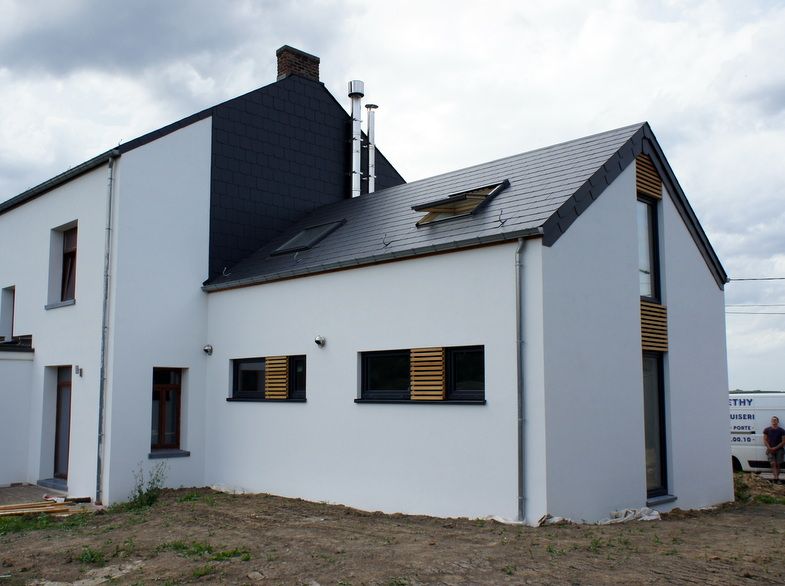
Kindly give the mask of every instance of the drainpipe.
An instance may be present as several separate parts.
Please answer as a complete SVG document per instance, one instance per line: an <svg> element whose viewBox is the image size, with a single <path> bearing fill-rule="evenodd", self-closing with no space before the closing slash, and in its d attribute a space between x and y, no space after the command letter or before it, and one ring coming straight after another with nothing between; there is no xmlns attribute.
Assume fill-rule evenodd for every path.
<svg viewBox="0 0 785 586"><path fill-rule="evenodd" d="M517 435L518 469L518 521L526 523L525 492L525 409L524 376L523 294L523 279L524 267L522 259L525 246L525 239L519 238L515 258L515 276L516 330L517 396Z"/></svg>
<svg viewBox="0 0 785 586"><path fill-rule="evenodd" d="M113 221L113 198L114 168L116 160L120 155L120 151L114 150L110 155L108 166L105 237L103 283L102 318L102 323L100 351L99 400L98 419L96 495L95 500L96 504L102 504L103 494L103 477L105 449L105 413L107 378L107 355L109 308L109 295L111 260L112 227Z"/></svg>

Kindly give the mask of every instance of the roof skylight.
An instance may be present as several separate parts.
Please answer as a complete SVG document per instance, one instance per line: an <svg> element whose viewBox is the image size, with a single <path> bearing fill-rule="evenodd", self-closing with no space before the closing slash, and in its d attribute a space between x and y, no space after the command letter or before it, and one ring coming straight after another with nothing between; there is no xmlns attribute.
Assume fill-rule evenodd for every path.
<svg viewBox="0 0 785 586"><path fill-rule="evenodd" d="M275 255L296 252L310 249L326 237L335 230L345 223L345 220L341 220L317 225L306 228L277 248L272 254Z"/></svg>
<svg viewBox="0 0 785 586"><path fill-rule="evenodd" d="M428 212L416 223L417 227L453 218L461 217L473 214L478 211L500 192L509 185L509 180L505 179L504 181L490 185L456 193L441 199L411 207L415 211L421 211Z"/></svg>

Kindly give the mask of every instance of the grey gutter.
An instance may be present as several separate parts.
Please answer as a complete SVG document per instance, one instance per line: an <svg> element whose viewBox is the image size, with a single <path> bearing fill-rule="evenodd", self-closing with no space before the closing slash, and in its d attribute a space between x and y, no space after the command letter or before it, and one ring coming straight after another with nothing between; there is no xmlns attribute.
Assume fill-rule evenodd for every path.
<svg viewBox="0 0 785 586"><path fill-rule="evenodd" d="M113 189L115 160L121 156L121 152L117 150L109 151L108 166L107 205L105 235L102 314L102 324L100 348L99 398L98 419L97 453L96 496L95 500L96 504L102 504L103 492L103 477L105 442L105 417L107 366L107 347L109 312L109 297L111 258L112 226L113 220Z"/></svg>
<svg viewBox="0 0 785 586"><path fill-rule="evenodd" d="M105 152L58 175L4 202L0 203L0 214L10 210L28 201L45 193L70 180L96 168L108 162L112 158L114 149Z"/></svg>
<svg viewBox="0 0 785 586"><path fill-rule="evenodd" d="M337 270L355 268L394 260L398 260L436 253L451 251L455 251L480 245L500 243L530 237L542 236L542 227L536 227L513 231L508 233L477 237L468 240L456 241L430 245L420 248L397 251L322 264L315 266L281 271L267 275L258 275L225 282L203 284L202 290L209 293L224 290L261 284L298 277Z"/></svg>
<svg viewBox="0 0 785 586"><path fill-rule="evenodd" d="M516 336L517 340L516 347L517 382L517 414L518 496L518 521L526 523L525 482L525 414L524 369L524 341L523 280L524 266L522 260L526 239L520 238L518 242L518 247L515 254L515 290Z"/></svg>

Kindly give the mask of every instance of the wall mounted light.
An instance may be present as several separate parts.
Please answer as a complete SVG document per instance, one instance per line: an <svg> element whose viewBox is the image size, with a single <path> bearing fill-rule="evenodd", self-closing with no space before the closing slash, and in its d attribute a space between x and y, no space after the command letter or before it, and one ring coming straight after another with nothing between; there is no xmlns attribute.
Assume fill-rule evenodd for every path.
<svg viewBox="0 0 785 586"><path fill-rule="evenodd" d="M314 340L314 341L318 347L323 348L326 344L326 338L318 334Z"/></svg>
<svg viewBox="0 0 785 586"><path fill-rule="evenodd" d="M203 347L203 349L204 353L209 356L211 356L213 353L213 346L209 344L208 344Z"/></svg>
<svg viewBox="0 0 785 586"><path fill-rule="evenodd" d="M74 374L79 376L81 378L83 375L83 370L80 366L76 365L74 367Z"/></svg>

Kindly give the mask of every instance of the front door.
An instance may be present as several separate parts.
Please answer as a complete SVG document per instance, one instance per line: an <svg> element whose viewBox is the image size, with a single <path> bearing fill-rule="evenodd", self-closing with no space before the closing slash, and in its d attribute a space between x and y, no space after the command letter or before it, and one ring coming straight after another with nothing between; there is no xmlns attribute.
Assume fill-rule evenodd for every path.
<svg viewBox="0 0 785 586"><path fill-rule="evenodd" d="M56 407L54 473L54 478L67 479L68 475L70 432L71 392L71 367L59 367L57 371L57 386Z"/></svg>

